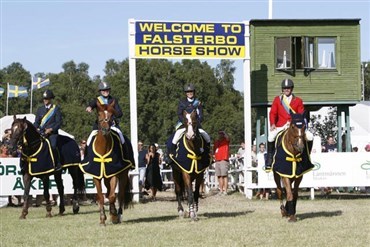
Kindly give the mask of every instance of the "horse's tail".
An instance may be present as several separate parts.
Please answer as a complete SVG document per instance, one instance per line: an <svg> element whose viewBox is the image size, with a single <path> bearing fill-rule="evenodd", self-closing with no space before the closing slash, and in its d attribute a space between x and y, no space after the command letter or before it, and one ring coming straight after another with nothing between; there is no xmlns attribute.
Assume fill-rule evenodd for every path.
<svg viewBox="0 0 370 247"><path fill-rule="evenodd" d="M77 193L82 195L86 193L85 188L85 183L84 174L78 166L76 166L76 185Z"/></svg>
<svg viewBox="0 0 370 247"><path fill-rule="evenodd" d="M133 204L132 205L133 198L133 194L132 192L130 179L128 177L128 180L125 188L124 205L124 209L126 209L132 206Z"/></svg>

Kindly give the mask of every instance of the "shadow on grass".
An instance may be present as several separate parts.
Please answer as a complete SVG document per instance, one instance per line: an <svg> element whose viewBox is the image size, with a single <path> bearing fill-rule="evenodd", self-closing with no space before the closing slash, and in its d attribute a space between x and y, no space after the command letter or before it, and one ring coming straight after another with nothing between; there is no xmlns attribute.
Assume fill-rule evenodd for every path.
<svg viewBox="0 0 370 247"><path fill-rule="evenodd" d="M300 214L297 215L299 218L301 220L314 218L327 217L332 217L341 216L343 212L340 210L336 210L338 211L333 211L329 212L325 211L315 212Z"/></svg>
<svg viewBox="0 0 370 247"><path fill-rule="evenodd" d="M233 217L246 215L254 212L254 210L249 210L251 211L234 212L219 212L205 213L201 215L205 217L208 218L216 218Z"/></svg>

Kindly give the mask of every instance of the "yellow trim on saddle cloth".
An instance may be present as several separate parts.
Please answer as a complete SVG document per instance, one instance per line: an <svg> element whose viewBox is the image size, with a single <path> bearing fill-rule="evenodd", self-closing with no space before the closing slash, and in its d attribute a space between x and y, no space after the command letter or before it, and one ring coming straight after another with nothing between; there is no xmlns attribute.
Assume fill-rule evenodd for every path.
<svg viewBox="0 0 370 247"><path fill-rule="evenodd" d="M29 156L22 152L21 154L26 158L26 160L28 167L28 172L29 170L30 175L35 176L49 173L54 171L55 169L55 163L53 154L49 140L45 138L42 138L42 140L38 149L34 154L29 155ZM42 141L46 141L52 162L54 168L43 172L36 173L32 173L32 163L34 163L38 161L37 156L41 151L43 147L44 142ZM25 137L26 143L27 141Z"/></svg>
<svg viewBox="0 0 370 247"><path fill-rule="evenodd" d="M201 160L202 158L201 156L197 156L195 152L192 150L190 148L187 144L186 141L186 135L184 134L182 138L185 149L189 152L186 156L187 158L191 159L191 163L189 171L184 169L173 157L173 155L170 155L171 159L173 160L175 164L177 164L180 169L184 172L188 173L189 174L193 172L194 171L198 174L204 171L207 167L199 171L198 168L198 160ZM201 139L202 143L201 145L202 147L204 146L204 142L202 137Z"/></svg>

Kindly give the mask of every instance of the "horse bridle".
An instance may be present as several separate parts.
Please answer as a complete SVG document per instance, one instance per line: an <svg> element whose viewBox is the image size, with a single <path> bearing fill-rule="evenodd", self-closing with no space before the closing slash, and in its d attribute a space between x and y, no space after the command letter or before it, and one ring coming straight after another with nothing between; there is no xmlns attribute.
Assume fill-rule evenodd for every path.
<svg viewBox="0 0 370 247"><path fill-rule="evenodd" d="M110 129L110 128L112 125L111 117L110 119L108 116L108 112L109 111L105 110L104 111L105 116L104 119L98 119L98 130L100 130L104 133L109 133ZM103 127L101 123L108 123L108 127Z"/></svg>
<svg viewBox="0 0 370 247"><path fill-rule="evenodd" d="M187 128L186 137L189 139L194 139L196 136L197 127L197 123L192 121L191 116L194 111L190 112L192 113L186 113L186 115L185 116L187 121L185 123ZM191 128L189 131L189 127L191 126ZM189 132L191 133L188 133Z"/></svg>
<svg viewBox="0 0 370 247"><path fill-rule="evenodd" d="M297 126L293 124L289 127L292 128L296 128L298 130L298 134L293 136L295 141L292 144L295 150L300 150L299 146L298 145L300 139L303 143L305 139L304 136L305 132L304 131L304 126L301 128L297 127Z"/></svg>

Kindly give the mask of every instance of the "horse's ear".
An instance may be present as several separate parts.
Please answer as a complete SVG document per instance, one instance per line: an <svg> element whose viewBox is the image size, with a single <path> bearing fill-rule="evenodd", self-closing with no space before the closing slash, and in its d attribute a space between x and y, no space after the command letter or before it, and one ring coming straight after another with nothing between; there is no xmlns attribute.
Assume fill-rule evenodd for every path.
<svg viewBox="0 0 370 247"><path fill-rule="evenodd" d="M14 116L13 114L13 120L16 120L17 119L15 114Z"/></svg>

